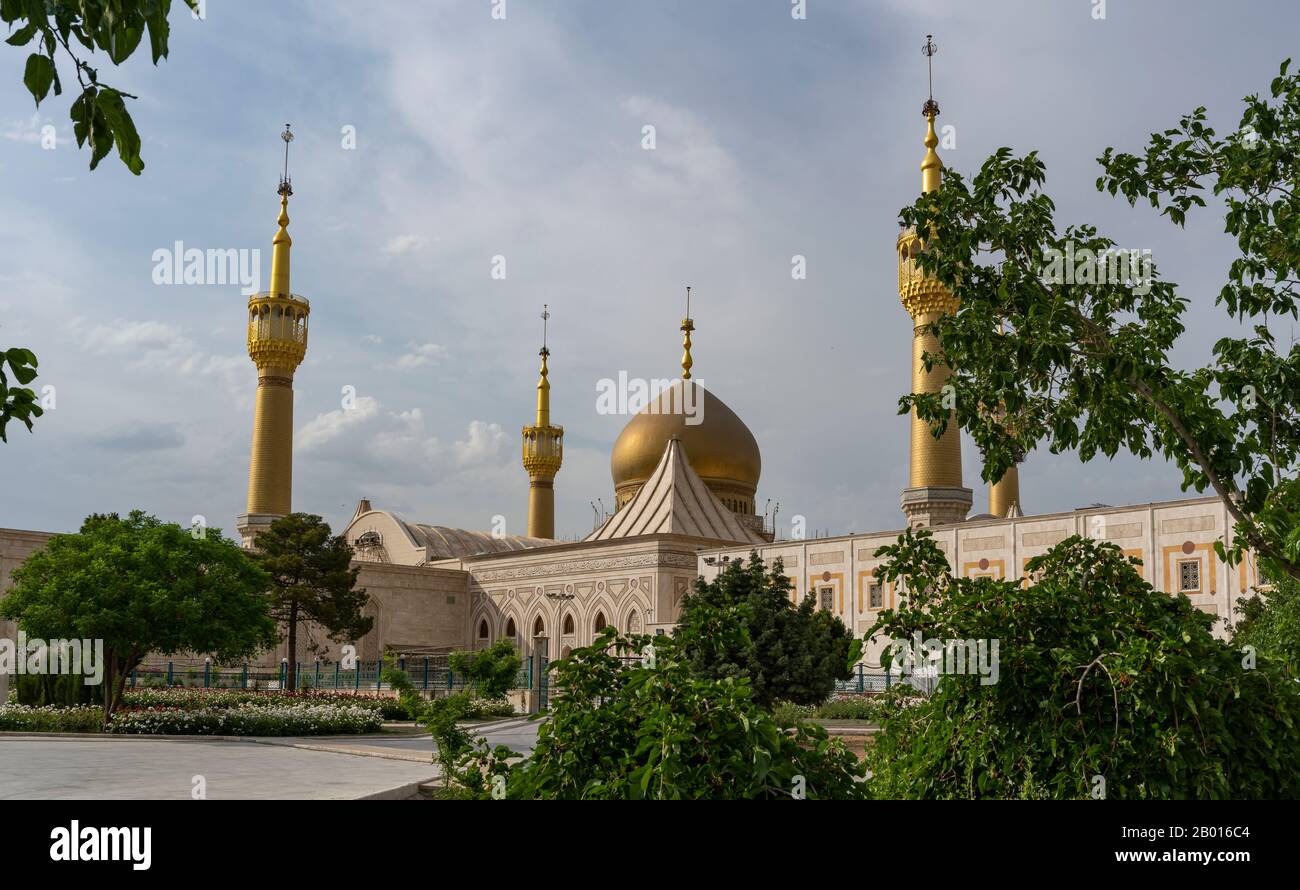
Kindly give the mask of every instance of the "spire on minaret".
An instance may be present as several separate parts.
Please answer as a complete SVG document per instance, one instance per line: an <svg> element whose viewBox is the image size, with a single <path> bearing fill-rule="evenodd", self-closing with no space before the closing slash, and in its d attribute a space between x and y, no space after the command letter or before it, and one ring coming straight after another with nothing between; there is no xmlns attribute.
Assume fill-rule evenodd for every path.
<svg viewBox="0 0 1300 890"><path fill-rule="evenodd" d="M923 115L927 122L927 130L924 141L927 151L921 167L923 178L923 194L939 190L943 165L935 150L938 144L938 139L935 131L934 122L939 113L939 106L933 95L933 74L932 63L933 57L938 51L938 46L932 41L932 35L927 35L927 40L921 49L927 58L927 65L929 77L929 97L923 105Z"/></svg>
<svg viewBox="0 0 1300 890"><path fill-rule="evenodd" d="M281 206L277 221L278 229L272 241L273 247L271 279L269 289L269 293L287 296L291 293L290 286L290 252L292 241L287 231L290 220L287 213L287 199L293 192L288 172L288 158L289 144L294 138L289 126L286 122L285 129L280 135L285 144L284 169L277 192L281 197Z"/></svg>
<svg viewBox="0 0 1300 890"><path fill-rule="evenodd" d="M549 399L550 389L548 374L547 359L550 354L546 344L547 338L547 327L549 316L548 304L544 304L544 310L541 316L543 323L543 342L539 354L541 359L540 374L537 389L536 425L540 427L550 425L550 403Z"/></svg>
<svg viewBox="0 0 1300 890"><path fill-rule="evenodd" d="M691 353L691 333L694 329L693 320L690 316L690 306L691 286L686 287L686 316L682 321L680 329L683 333L683 346L684 350L681 362L683 372L682 379L688 381L691 377L691 371L693 364Z"/></svg>
<svg viewBox="0 0 1300 890"><path fill-rule="evenodd" d="M1018 448L1013 454L1013 461L1000 480L989 485L989 513L999 518L1015 517L1023 515L1020 494L1018 467L1024 460L1024 455ZM1004 407L1000 405L996 413L999 421L1005 428L1014 429L1015 419L1008 417ZM999 322L999 336L1005 335L1005 323Z"/></svg>
<svg viewBox="0 0 1300 890"><path fill-rule="evenodd" d="M522 428L522 463L530 479L528 519L528 536L549 539L554 538L554 499L553 482L562 464L563 450L563 427L550 424L550 389L548 363L549 349L547 345L549 306L544 303L542 347L539 352L541 362L537 393L535 425Z"/></svg>

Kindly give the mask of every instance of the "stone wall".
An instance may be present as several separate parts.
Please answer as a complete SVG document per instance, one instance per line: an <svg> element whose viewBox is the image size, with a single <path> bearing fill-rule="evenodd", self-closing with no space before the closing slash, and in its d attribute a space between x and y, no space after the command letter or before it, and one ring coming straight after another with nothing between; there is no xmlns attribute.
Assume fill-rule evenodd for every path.
<svg viewBox="0 0 1300 890"><path fill-rule="evenodd" d="M1132 506L1087 508L1064 513L972 521L930 529L954 570L963 577L1020 578L1028 561L1068 537L1077 534L1111 542L1142 562L1139 572L1153 587L1170 593L1184 592L1195 606L1218 618L1214 633L1226 637L1226 621L1243 595L1249 596L1260 581L1253 556L1237 567L1228 567L1213 552L1216 539L1231 541L1232 520L1218 498L1209 497ZM873 574L882 561L873 555L880 546L895 542L901 530L797 541L778 541L756 548L769 565L782 557L785 574L791 578L796 601L810 592L825 602L859 637L874 623L880 611L897 605L893 584L877 585ZM717 576L725 559L749 558L750 548L720 548L700 553L699 571L708 581ZM880 639L867 647L867 664L875 664L887 641Z"/></svg>

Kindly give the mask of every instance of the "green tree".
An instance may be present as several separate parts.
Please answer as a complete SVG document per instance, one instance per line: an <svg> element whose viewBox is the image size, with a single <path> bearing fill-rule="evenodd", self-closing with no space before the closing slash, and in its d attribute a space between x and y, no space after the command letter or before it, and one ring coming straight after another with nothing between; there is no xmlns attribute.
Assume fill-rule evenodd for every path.
<svg viewBox="0 0 1300 890"><path fill-rule="evenodd" d="M1240 617L1233 627L1233 641L1236 646L1252 646L1262 655L1280 660L1292 678L1300 676L1300 583L1288 578L1278 578L1269 588L1239 602L1236 609Z"/></svg>
<svg viewBox="0 0 1300 890"><path fill-rule="evenodd" d="M1169 596L1144 581L1116 546L1074 536L1027 564L1032 582L955 578L929 532L908 532L877 554L888 558L879 576L904 582L908 591L898 609L884 611L870 632L894 639L998 641L996 673L953 673L951 660L930 698L885 706L882 729L866 752L873 796L894 798L1243 798L1293 798L1300 793L1300 697L1278 663L1260 658L1252 670L1237 648L1211 635L1212 619L1182 595ZM887 648L884 659L895 662L894 650Z"/></svg>
<svg viewBox="0 0 1300 890"><path fill-rule="evenodd" d="M211 528L196 536L192 531L134 510L125 520L114 514L89 516L77 534L57 535L13 572L14 588L0 603L0 615L17 620L24 631L34 638L103 640L104 652L104 720L106 725L119 703L127 677L148 654L207 653L217 662L241 659L275 642L275 630L263 595L270 581L239 546Z"/></svg>
<svg viewBox="0 0 1300 890"><path fill-rule="evenodd" d="M44 411L38 403L35 392L25 386L36 378L37 357L29 350L21 348L12 348L5 351L0 351L0 441L7 442L6 426L11 419L21 421L30 431L33 426L32 418L40 416ZM5 370L6 362L10 370L17 385L11 385Z"/></svg>
<svg viewBox="0 0 1300 890"><path fill-rule="evenodd" d="M49 2L45 0L0 0L0 17L12 31L6 43L15 46L35 45L26 62L23 81L39 107L52 88L56 96L64 92L56 62L63 55L73 66L81 91L72 104L70 114L79 148L90 145L92 171L115 145L120 159L133 174L139 175L145 166L140 156L141 141L124 100L138 98L101 82L97 69L82 54L83 48L88 58L101 50L114 66L122 64L133 54L147 33L154 66L168 54L170 0L78 0L74 2ZM184 0L194 13L200 12L200 0Z"/></svg>
<svg viewBox="0 0 1300 890"><path fill-rule="evenodd" d="M609 627L592 643L553 665L555 694L548 720L540 726L536 748L523 763L510 764L509 750L477 751L462 761L456 775L476 794L486 796L494 792L493 778L502 775L505 797L520 799L849 799L862 797L864 771L856 757L814 724L799 724L788 730L754 700L747 677L703 678L688 665L680 640L666 636L620 636ZM746 633L737 613L729 620L709 627L725 635L742 638ZM610 650L645 656L644 663L629 664ZM722 606L719 610L739 613L740 606Z"/></svg>
<svg viewBox="0 0 1300 890"><path fill-rule="evenodd" d="M354 551L343 536L332 536L330 526L317 515L293 513L276 520L257 537L255 558L272 579L269 596L271 616L283 627L288 653L286 688L292 690L296 684L299 623L306 620L319 624L335 642L355 641L371 630L374 619L361 614L369 599L364 589L354 589L360 568L351 566Z"/></svg>
<svg viewBox="0 0 1300 890"><path fill-rule="evenodd" d="M1000 148L969 182L954 172L946 173L942 187L901 211L902 222L928 235L918 264L945 283L960 301L960 311L932 326L942 347L925 362L950 366L957 421L984 453L986 482L999 479L1018 456L1045 442L1053 453L1075 448L1084 461L1125 450L1144 458L1160 453L1180 467L1184 489L1213 490L1235 521L1234 561L1242 548L1252 548L1266 565L1300 580L1300 444L1300 343L1281 344L1269 326L1300 311L1300 80L1285 63L1271 85L1271 98L1247 97L1237 131L1221 139L1207 124L1204 107L1184 116L1177 126L1153 135L1143 155L1104 151L1097 187L1133 204L1143 199L1178 227L1213 195L1239 251L1216 298L1226 327L1245 334L1220 338L1203 366L1185 370L1172 363L1189 300L1173 283L1161 280L1146 256L1134 268L1131 254L1087 224L1057 228L1052 201L1043 189L1047 171L1035 152L1019 158ZM940 393L902 397L899 413L915 408L939 432L948 423L950 401Z"/></svg>
<svg viewBox="0 0 1300 890"><path fill-rule="evenodd" d="M451 792L460 772L459 765L472 755L477 741L459 724L466 718L470 708L470 697L463 693L457 693L440 698L434 698L425 703L418 718L429 732L435 744L434 760L439 764L445 792Z"/></svg>
<svg viewBox="0 0 1300 890"><path fill-rule="evenodd" d="M453 672L463 674L476 685L477 691L483 698L500 699L505 697L506 692L515 686L522 663L520 653L511 641L502 638L488 648L476 651L454 651L449 658L449 666Z"/></svg>
<svg viewBox="0 0 1300 890"><path fill-rule="evenodd" d="M697 676L715 679L748 678L754 702L768 710L779 700L806 705L822 704L833 692L836 680L848 679L861 655L861 645L835 614L817 608L813 596L807 596L796 608L791 601L791 586L778 559L770 575L755 552L746 564L738 559L727 564L712 583L698 579L694 591L684 598L674 636L681 640L684 659ZM744 634L722 633L721 622L737 620Z"/></svg>

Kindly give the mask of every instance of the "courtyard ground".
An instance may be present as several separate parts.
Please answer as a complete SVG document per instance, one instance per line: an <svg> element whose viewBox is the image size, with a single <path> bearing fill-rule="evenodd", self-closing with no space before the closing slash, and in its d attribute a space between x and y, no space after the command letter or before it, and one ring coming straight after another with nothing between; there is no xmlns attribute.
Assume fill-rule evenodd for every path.
<svg viewBox="0 0 1300 890"><path fill-rule="evenodd" d="M351 799L371 797L405 798L415 796L418 787L435 779L439 773L432 761L433 744L427 735L253 739L183 739L142 736L74 737L12 733L0 735L0 799L191 799L197 776L202 778L207 799ZM491 745L504 744L525 754L536 741L537 723L505 721L476 729Z"/></svg>

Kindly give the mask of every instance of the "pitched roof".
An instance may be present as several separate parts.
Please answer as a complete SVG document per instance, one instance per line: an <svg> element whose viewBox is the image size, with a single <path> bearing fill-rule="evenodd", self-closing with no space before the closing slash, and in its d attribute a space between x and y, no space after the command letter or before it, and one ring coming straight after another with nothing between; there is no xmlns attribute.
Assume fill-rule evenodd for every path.
<svg viewBox="0 0 1300 890"><path fill-rule="evenodd" d="M755 531L745 526L734 513L725 507L703 482L690 464L682 443L673 437L668 442L656 468L631 501L583 540L596 541L653 534L677 534L730 542L761 543L765 540Z"/></svg>

